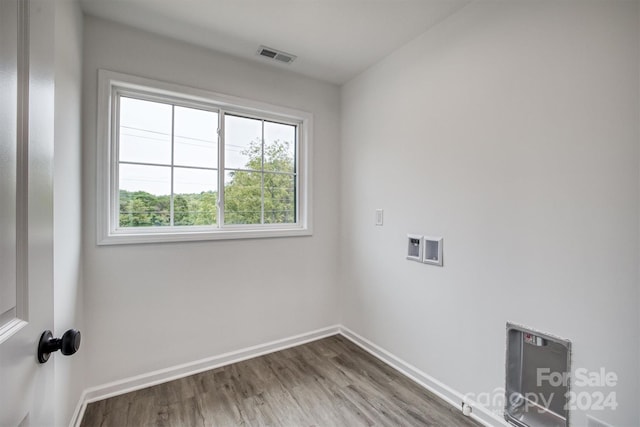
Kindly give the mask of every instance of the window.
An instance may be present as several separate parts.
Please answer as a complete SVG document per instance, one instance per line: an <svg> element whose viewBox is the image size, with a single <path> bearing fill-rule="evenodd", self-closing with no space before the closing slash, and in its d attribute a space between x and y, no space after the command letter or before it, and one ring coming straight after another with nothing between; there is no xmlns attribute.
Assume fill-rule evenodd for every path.
<svg viewBox="0 0 640 427"><path fill-rule="evenodd" d="M181 86L100 70L99 75L100 86L98 120L98 244L105 244L291 236L311 234L309 186L309 164L311 116L303 112Z"/></svg>

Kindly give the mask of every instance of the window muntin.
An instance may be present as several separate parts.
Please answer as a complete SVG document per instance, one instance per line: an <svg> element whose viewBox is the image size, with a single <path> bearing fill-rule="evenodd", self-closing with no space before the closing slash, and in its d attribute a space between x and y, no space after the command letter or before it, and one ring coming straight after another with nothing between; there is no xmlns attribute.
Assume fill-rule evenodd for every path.
<svg viewBox="0 0 640 427"><path fill-rule="evenodd" d="M311 235L306 188L308 177L304 167L307 163L308 132L302 128L310 125L310 116L305 113L292 115L293 110L274 107L274 112L254 107L262 104L221 95L223 102L218 102L206 92L185 88L187 93L164 90L162 82L156 82L160 87L132 85L106 78L103 74L125 76L100 70L102 86L108 86L109 119L106 128L111 136L106 139L110 161L102 170L108 170L109 180L100 179L99 192L110 194L108 201L99 200L99 205L108 206L108 215L99 214L99 243L104 244L297 235ZM124 76L133 80L150 82L146 79ZM102 111L106 110L103 93L101 97ZM228 103L229 99L240 100L237 104Z"/></svg>

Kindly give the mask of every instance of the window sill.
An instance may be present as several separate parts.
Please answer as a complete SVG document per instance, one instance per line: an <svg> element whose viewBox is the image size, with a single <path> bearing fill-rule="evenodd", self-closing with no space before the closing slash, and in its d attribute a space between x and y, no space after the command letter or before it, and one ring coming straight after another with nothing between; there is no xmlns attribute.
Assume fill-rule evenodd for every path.
<svg viewBox="0 0 640 427"><path fill-rule="evenodd" d="M294 227L296 228L271 228L262 230L237 228L211 231L209 230L204 231L200 230L188 231L169 231L165 232L159 231L141 230L138 232L127 230L127 232L113 232L99 238L97 244L102 245L140 244L200 241L251 239L309 236L313 234L311 228Z"/></svg>

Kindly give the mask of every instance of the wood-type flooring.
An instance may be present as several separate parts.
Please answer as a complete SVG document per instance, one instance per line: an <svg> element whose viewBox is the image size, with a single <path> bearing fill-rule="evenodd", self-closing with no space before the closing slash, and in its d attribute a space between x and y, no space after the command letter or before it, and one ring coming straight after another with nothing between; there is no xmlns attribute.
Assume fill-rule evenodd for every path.
<svg viewBox="0 0 640 427"><path fill-rule="evenodd" d="M169 382L89 404L83 418L81 427L110 427L177 426L181 427L230 426L343 426L347 427L368 426L479 426L477 423L392 368L366 352L342 336L338 335L229 365Z"/></svg>

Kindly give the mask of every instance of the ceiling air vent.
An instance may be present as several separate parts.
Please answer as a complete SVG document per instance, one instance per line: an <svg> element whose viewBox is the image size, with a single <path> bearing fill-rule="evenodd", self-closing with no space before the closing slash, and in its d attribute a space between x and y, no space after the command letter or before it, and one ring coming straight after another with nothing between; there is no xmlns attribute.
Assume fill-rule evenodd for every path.
<svg viewBox="0 0 640 427"><path fill-rule="evenodd" d="M289 64L295 60L296 56L288 53L264 46L260 46L257 52L258 55L278 61L287 64Z"/></svg>

